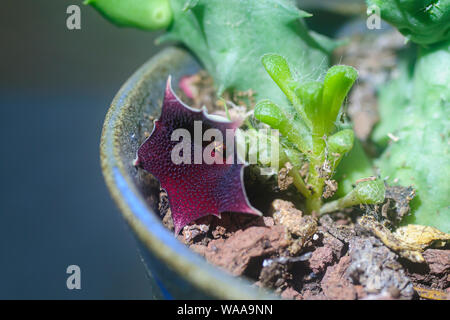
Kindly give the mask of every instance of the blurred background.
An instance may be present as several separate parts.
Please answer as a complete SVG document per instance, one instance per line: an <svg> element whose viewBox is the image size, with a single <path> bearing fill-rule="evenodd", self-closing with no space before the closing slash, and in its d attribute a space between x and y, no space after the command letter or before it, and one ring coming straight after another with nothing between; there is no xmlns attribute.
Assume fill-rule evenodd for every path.
<svg viewBox="0 0 450 320"><path fill-rule="evenodd" d="M136 299L151 298L144 268L140 261L132 236L111 199L104 183L99 164L99 142L103 121L109 105L118 89L131 74L160 48L154 45L155 34L132 29L121 29L113 26L92 9L75 0L3 0L0 12L0 37L1 41L0 60L0 136L2 148L0 162L0 298L48 299L95 298ZM66 9L72 3L81 7L81 30L67 30L66 25ZM81 267L81 290L68 290L66 286L66 267L73 264Z"/></svg>
<svg viewBox="0 0 450 320"><path fill-rule="evenodd" d="M109 23L90 7L84 6L79 0L2 0L0 15L0 75L0 136L2 149L0 163L0 299L153 299L144 268L140 261L132 236L111 199L104 183L99 164L99 143L103 121L110 103L118 89L135 70L162 47L155 47L154 40L159 34L130 29L120 29ZM338 15L328 16L325 12L320 17L327 20L327 26L320 28L317 19L308 19L308 25L324 34L331 34L343 19ZM66 9L72 3L81 7L81 30L68 30L66 26ZM66 286L66 267L74 264L81 267L81 290L68 290ZM358 13L364 10L363 0L348 0L343 2L333 1L308 1L331 8L352 3ZM312 9L306 3L303 8Z"/></svg>

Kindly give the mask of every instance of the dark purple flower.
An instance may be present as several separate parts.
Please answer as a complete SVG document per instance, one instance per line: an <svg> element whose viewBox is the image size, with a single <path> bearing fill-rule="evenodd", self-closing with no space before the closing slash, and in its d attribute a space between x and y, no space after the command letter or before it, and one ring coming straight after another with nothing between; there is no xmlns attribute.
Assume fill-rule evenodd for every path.
<svg viewBox="0 0 450 320"><path fill-rule="evenodd" d="M244 165L237 161L236 149L234 145L234 133L238 124L216 116L207 115L206 109L196 110L182 103L172 90L169 76L167 84L160 118L154 123L154 127L150 136L138 150L136 164L152 174L160 181L161 187L167 191L176 234L186 225L192 221L208 215L215 215L219 217L221 212L239 212L260 215L262 214L250 205L246 195L243 180ZM206 147L216 141L198 142L195 138L194 130L196 121L201 121L201 138L206 130L214 128L220 131L226 143L227 130L232 133L232 152L227 156L227 151L223 144L219 143L212 153L219 152L223 159L222 163L206 164L202 157L201 163L194 163L194 155L195 151L201 150L202 154ZM190 162L177 164L172 159L172 151L174 147L180 144L180 140L171 141L172 133L177 129L183 129L190 133L191 139L186 141L190 147Z"/></svg>

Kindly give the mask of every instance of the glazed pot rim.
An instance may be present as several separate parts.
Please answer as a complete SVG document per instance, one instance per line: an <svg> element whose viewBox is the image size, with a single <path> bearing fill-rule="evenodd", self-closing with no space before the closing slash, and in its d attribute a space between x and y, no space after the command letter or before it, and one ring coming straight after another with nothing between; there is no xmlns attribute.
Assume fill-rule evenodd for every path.
<svg viewBox="0 0 450 320"><path fill-rule="evenodd" d="M174 47L164 49L149 60L136 71L125 83L114 97L105 119L102 132L100 147L100 154L102 171L108 188L116 204L119 208L123 216L133 231L146 248L154 254L169 267L193 285L211 296L224 299L254 299L275 298L270 294L251 285L250 281L240 277L235 277L208 263L205 259L188 248L183 244L168 230L146 202L127 170L120 155L120 145L118 137L124 125L124 116L129 108L126 108L129 96L135 94L143 80L149 77L158 66L173 57L187 55L185 50Z"/></svg>

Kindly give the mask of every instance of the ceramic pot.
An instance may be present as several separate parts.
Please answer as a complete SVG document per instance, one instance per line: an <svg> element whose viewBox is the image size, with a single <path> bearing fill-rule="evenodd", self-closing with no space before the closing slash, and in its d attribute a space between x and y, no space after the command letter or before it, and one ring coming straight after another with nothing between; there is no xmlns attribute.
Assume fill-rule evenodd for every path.
<svg viewBox="0 0 450 320"><path fill-rule="evenodd" d="M269 294L251 285L248 280L232 276L210 264L202 257L196 254L175 238L173 233L164 227L158 214L159 185L157 181L132 165L138 148L145 138L145 134L152 131L153 119L159 116L167 77L171 74L173 87L176 91L180 77L193 74L200 70L200 65L186 50L172 47L163 50L138 69L121 88L115 97L105 119L101 140L101 166L109 190L136 239L142 259L147 268L150 281L150 289L154 298L197 299L213 298L232 299L253 299L272 298Z"/></svg>

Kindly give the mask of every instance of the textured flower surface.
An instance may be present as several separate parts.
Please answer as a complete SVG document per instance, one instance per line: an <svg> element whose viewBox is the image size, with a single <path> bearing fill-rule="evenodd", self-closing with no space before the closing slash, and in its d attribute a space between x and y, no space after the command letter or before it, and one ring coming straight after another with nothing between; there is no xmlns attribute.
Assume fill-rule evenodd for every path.
<svg viewBox="0 0 450 320"><path fill-rule="evenodd" d="M216 116L208 115L205 109L201 110L194 109L184 104L175 94L172 89L169 76L167 84L160 118L154 124L153 131L147 140L142 144L137 153L137 160L136 164L156 177L167 192L171 209L176 235L186 225L195 220L208 215L214 215L220 217L221 212L239 212L260 215L260 212L251 206L246 195L243 180L244 164L237 162L237 155L234 146L234 133L238 124ZM205 151L214 141L204 142L200 137L200 144L196 136L199 125L201 123L201 137L204 137L205 132L209 129L216 129L220 131L225 141L228 132L232 132L233 151L229 157L223 156L222 162L207 164L202 157L201 164L194 160L195 154L200 149L202 156ZM186 143L188 148L182 149L181 154L190 150L190 162L177 164L173 160L173 149L181 143ZM171 138L176 129L183 129L191 138L185 141ZM219 152L224 155L228 154L222 144L216 149L211 150L213 157L215 152Z"/></svg>

